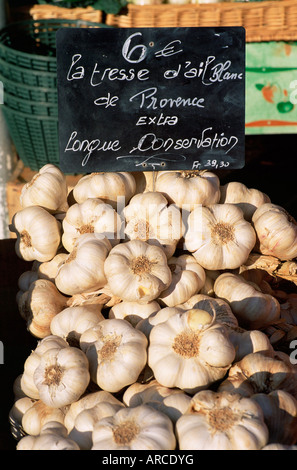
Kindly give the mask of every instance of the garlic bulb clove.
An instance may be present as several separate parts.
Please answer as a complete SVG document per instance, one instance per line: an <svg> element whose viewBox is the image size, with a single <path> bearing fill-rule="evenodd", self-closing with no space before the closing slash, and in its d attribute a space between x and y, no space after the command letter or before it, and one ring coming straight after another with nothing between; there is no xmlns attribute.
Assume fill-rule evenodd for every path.
<svg viewBox="0 0 297 470"><path fill-rule="evenodd" d="M99 391L87 393L83 395L80 399L74 402L67 408L65 416L64 423L66 427L69 434L75 426L75 422L80 413L86 410L92 410L96 407L102 408L102 411L107 417L109 412L110 408L106 407L108 405L112 405L112 407L124 407L125 405L112 394L108 392L103 390L99 390Z"/></svg>
<svg viewBox="0 0 297 470"><path fill-rule="evenodd" d="M22 421L23 417L27 410L31 408L35 402L35 400L31 398L25 396L16 400L10 410L8 416L10 425L10 429L11 433L16 440L20 440L25 434L25 432L22 425Z"/></svg>
<svg viewBox="0 0 297 470"><path fill-rule="evenodd" d="M26 322L28 330L35 336L38 338L44 338L50 334L51 334L50 327L51 322L55 315L61 312L67 305L67 298L59 291L54 283L45 279L38 279L30 284L28 290L18 296L18 307L20 314Z"/></svg>
<svg viewBox="0 0 297 470"><path fill-rule="evenodd" d="M177 207L182 208L185 212L194 210L198 206L218 203L220 198L220 182L218 177L214 173L207 171L176 171L168 172L164 171L158 173L155 186L156 191L163 193L170 203L175 203Z"/></svg>
<svg viewBox="0 0 297 470"><path fill-rule="evenodd" d="M154 409L146 405L141 405L134 408L125 408L120 410L112 416L104 418L95 424L93 435L93 443L92 450L174 450L176 446L176 441L171 420L165 414Z"/></svg>
<svg viewBox="0 0 297 470"><path fill-rule="evenodd" d="M260 253L267 255L271 255L282 260L291 260L297 256L297 222L284 208L278 205L270 203L267 203L260 206L254 213L252 220L257 236L257 243L259 246Z"/></svg>
<svg viewBox="0 0 297 470"><path fill-rule="evenodd" d="M183 311L181 308L175 307L165 307L163 308L162 308L158 311L141 320L137 323L136 328L144 333L148 339L151 331L154 326L165 321L172 316Z"/></svg>
<svg viewBox="0 0 297 470"><path fill-rule="evenodd" d="M228 302L234 314L238 320L240 326L247 329L259 329L274 323L280 318L280 305L276 298L269 294L262 293L259 287L252 283L247 281L241 276L233 273L225 272L220 275L216 280L214 286L214 291L216 296Z"/></svg>
<svg viewBox="0 0 297 470"><path fill-rule="evenodd" d="M176 432L180 450L261 450L268 442L269 432L264 420L263 414L261 408L254 400L247 398L235 393L220 392L216 392L209 390L203 390L194 395L190 404L188 411L179 418L176 424Z"/></svg>
<svg viewBox="0 0 297 470"><path fill-rule="evenodd" d="M137 301L142 303L146 303L156 299L165 288L169 286L172 278L171 272L168 266L166 256L164 252L160 247L154 246L140 240L132 240L113 247L106 259L104 265L104 269L108 283L113 294L123 300L128 301Z"/></svg>
<svg viewBox="0 0 297 470"><path fill-rule="evenodd" d="M65 174L56 166L52 164L46 164L37 172L29 182L24 184L21 191L20 198L20 203L23 208L31 206L40 206L51 212L65 212L68 208L67 195L68 197L68 187Z"/></svg>
<svg viewBox="0 0 297 470"><path fill-rule="evenodd" d="M78 444L68 437L65 428L60 422L50 421L44 425L40 432L39 436L26 436L19 441L16 450L57 450L80 450Z"/></svg>
<svg viewBox="0 0 297 470"><path fill-rule="evenodd" d="M93 443L92 437L95 425L102 419L108 417L112 416L119 410L125 406L121 403L116 404L107 401L99 403L92 408L87 409L83 410L76 416L73 429L69 432L69 438L73 439L79 446L81 450L91 450Z"/></svg>
<svg viewBox="0 0 297 470"><path fill-rule="evenodd" d="M85 391L90 381L89 364L85 354L79 348L68 346L63 348L49 349L41 356L39 366L34 370L33 379L39 394L41 400L47 405L54 408L60 408L78 400Z"/></svg>
<svg viewBox="0 0 297 470"><path fill-rule="evenodd" d="M144 384L136 382L128 387L123 394L123 401L127 407L135 407L144 404L146 404L166 414L174 424L180 416L186 412L190 404L191 396L176 388L168 388L161 385L154 379L147 383Z"/></svg>
<svg viewBox="0 0 297 470"><path fill-rule="evenodd" d="M147 318L156 313L162 308L157 301L152 301L145 304L134 302L122 301L112 307L111 307L108 313L108 317L111 319L114 318L127 320L132 326L136 327L138 323L142 320Z"/></svg>
<svg viewBox="0 0 297 470"><path fill-rule="evenodd" d="M60 266L64 263L68 255L67 253L58 253L49 261L41 263L40 264L37 270L37 272L38 278L42 279L46 279L51 281L54 283Z"/></svg>
<svg viewBox="0 0 297 470"><path fill-rule="evenodd" d="M191 252L201 266L208 270L217 271L215 270L235 269L241 266L246 260L251 251L254 247L256 242L256 236L255 231L251 224L244 219L242 210L234 204L214 204L206 207L201 206L192 211L188 218L188 229L185 235L185 241L184 245L187 250Z"/></svg>
<svg viewBox="0 0 297 470"><path fill-rule="evenodd" d="M94 304L88 304L80 306L66 307L52 319L50 326L51 334L58 336L60 336L67 341L70 346L78 346L82 334L87 330L91 328L99 322L105 319L101 312L102 308L102 305Z"/></svg>
<svg viewBox="0 0 297 470"><path fill-rule="evenodd" d="M275 390L269 393L262 393L254 394L253 398L260 406L264 415L264 419L269 430L269 443L277 443L287 445L293 445L296 443L297 435L297 400L289 393L283 390Z"/></svg>
<svg viewBox="0 0 297 470"><path fill-rule="evenodd" d="M86 331L81 335L80 342L80 347L85 353L89 361L90 372L92 380L103 390L113 393L118 392L128 385L136 381L147 362L147 338L143 333L135 329L130 323L125 320L117 319L107 319L100 322L92 328Z"/></svg>
<svg viewBox="0 0 297 470"><path fill-rule="evenodd" d="M18 286L19 290L16 295L16 301L18 305L20 304L21 300L21 298L25 292L29 290L31 284L36 281L39 277L37 271L30 270L32 271L26 271L21 274L18 279Z"/></svg>
<svg viewBox="0 0 297 470"><path fill-rule="evenodd" d="M63 424L65 416L65 411L61 408L53 408L46 405L41 400L37 400L36 402L31 405L31 407L26 410L22 418L22 425L25 433L32 436L37 436L40 434L41 430L48 422L53 421Z"/></svg>
<svg viewBox="0 0 297 470"><path fill-rule="evenodd" d="M73 196L76 202L81 203L89 198L97 198L101 199L106 203L111 205L115 209L122 207L128 203L128 202L135 193L136 189L136 184L134 176L130 173L126 172L95 172L88 175L82 176L73 189Z"/></svg>
<svg viewBox="0 0 297 470"><path fill-rule="evenodd" d="M72 251L77 240L82 235L88 233L97 233L105 236L113 246L120 242L122 235L122 221L119 214L115 210L113 207L97 198L89 198L81 203L76 203L71 206L66 213L62 223L63 228L62 241L63 245L68 252Z"/></svg>
<svg viewBox="0 0 297 470"><path fill-rule="evenodd" d="M179 241L184 234L185 228L180 211L175 205L169 204L166 198L160 192L147 192L134 195L128 204L123 210L123 215L125 222L125 227L124 231L128 240L141 240L154 245L159 246L164 249L167 258L170 258L173 254Z"/></svg>
<svg viewBox="0 0 297 470"><path fill-rule="evenodd" d="M235 356L235 350L229 339L223 325L212 323L213 317L207 312L189 310L171 316L165 321L154 326L150 332L148 352L148 364L152 370L157 381L162 385L168 387L176 387L188 393L192 394L201 389L207 388L211 384L224 377ZM201 314L203 321L198 321Z"/></svg>
<svg viewBox="0 0 297 470"><path fill-rule="evenodd" d="M240 361L236 363L229 369L228 376L219 386L218 390L225 390L229 392L235 392L247 397L251 397L256 393L269 393L275 390L283 390L291 394L296 398L297 397L296 388L297 375L294 365L290 363L290 358L283 354L284 358L275 354L274 351L267 351L265 352L257 352L248 354Z"/></svg>
<svg viewBox="0 0 297 470"><path fill-rule="evenodd" d="M63 339L54 335L50 335L42 339L38 342L37 346L26 359L24 365L24 370L19 379L19 387L21 391L24 395L37 400L39 399L39 392L34 382L33 376L36 369L39 365L41 357L48 349L55 348L62 348L68 346L67 342Z"/></svg>
<svg viewBox="0 0 297 470"><path fill-rule="evenodd" d="M270 341L268 337L265 333L260 330L245 330L239 327L231 327L228 329L229 337L235 349L236 353L235 357L234 362L239 362L245 355L256 352L272 352L273 348Z"/></svg>
<svg viewBox="0 0 297 470"><path fill-rule="evenodd" d="M159 299L162 303L170 307L172 307L185 302L200 291L205 282L206 276L204 268L196 261L195 256L184 254L177 257L175 255L168 260L168 265L172 273L172 281L169 287L162 292Z"/></svg>
<svg viewBox="0 0 297 470"><path fill-rule="evenodd" d="M232 181L220 187L220 194L221 192L220 201L221 204L228 203L236 204L242 209L244 216L246 220L251 221L253 215L257 208L263 204L271 202L269 196L261 191L257 189L253 188L249 188L241 182L234 182Z"/></svg>
<svg viewBox="0 0 297 470"><path fill-rule="evenodd" d="M29 206L15 213L10 226L10 231L15 232L17 237L15 248L16 254L21 258L27 261L32 261L36 260L42 262L51 260L56 254L61 242L61 225L52 214L43 208L38 206Z"/></svg>
<svg viewBox="0 0 297 470"><path fill-rule="evenodd" d="M218 297L214 298L208 295L202 294L200 293L193 296L187 301L182 304L178 305L177 307L183 310L196 309L196 308L200 309L205 310L211 314L215 318L217 322L234 328L238 326L238 321L233 312L228 302Z"/></svg>
<svg viewBox="0 0 297 470"><path fill-rule="evenodd" d="M55 283L57 287L63 294L72 296L79 293L90 292L98 290L106 285L107 281L104 271L104 263L111 248L111 244L107 238L101 234L89 233L80 236L77 240L72 251L59 266L57 274L55 278Z"/></svg>

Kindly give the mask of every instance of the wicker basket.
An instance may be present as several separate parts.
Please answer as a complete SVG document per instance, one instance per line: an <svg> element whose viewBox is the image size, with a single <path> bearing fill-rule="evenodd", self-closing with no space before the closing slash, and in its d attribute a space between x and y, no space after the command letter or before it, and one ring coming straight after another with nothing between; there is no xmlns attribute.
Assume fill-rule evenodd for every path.
<svg viewBox="0 0 297 470"><path fill-rule="evenodd" d="M102 10L97 10L90 6L84 8L80 7L72 8L65 8L57 6L51 5L40 4L36 4L31 8L29 12L34 20L43 19L54 19L52 18L60 19L83 20L98 23L102 23Z"/></svg>
<svg viewBox="0 0 297 470"><path fill-rule="evenodd" d="M246 41L251 42L274 41L293 41L297 39L297 0L271 0L273 1L253 2L230 2L211 4L203 4L173 5L165 4L149 6L140 6L129 4L125 12L116 15L108 14L106 17L106 24L115 27L194 27L243 26L246 30Z"/></svg>

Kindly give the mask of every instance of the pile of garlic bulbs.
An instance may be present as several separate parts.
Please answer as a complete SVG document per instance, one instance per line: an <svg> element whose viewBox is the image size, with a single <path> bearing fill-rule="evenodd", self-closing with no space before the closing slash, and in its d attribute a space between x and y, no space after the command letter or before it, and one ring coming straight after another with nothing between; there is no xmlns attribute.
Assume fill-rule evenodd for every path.
<svg viewBox="0 0 297 470"><path fill-rule="evenodd" d="M281 346L295 343L297 324L297 306L293 268L297 254L297 224L284 208L272 203L268 195L237 182L221 185L217 175L208 171L167 171L156 173L93 173L81 177L71 192L67 186L66 176L55 165L47 164L23 188L20 199L22 209L14 215L9 229L16 234L15 248L17 256L28 262L28 270L20 275L16 303L27 328L36 339L36 347L25 361L23 373L14 380L14 402L9 415L17 450L226 450L297 449L297 366L294 352ZM275 261L282 276L269 270L269 260ZM282 273L287 262L291 272Z"/></svg>

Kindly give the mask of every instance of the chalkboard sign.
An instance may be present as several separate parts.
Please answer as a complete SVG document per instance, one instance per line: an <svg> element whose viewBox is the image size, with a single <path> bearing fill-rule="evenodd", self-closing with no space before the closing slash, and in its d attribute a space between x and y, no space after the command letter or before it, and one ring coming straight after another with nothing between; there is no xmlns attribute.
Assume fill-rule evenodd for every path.
<svg viewBox="0 0 297 470"><path fill-rule="evenodd" d="M62 28L57 32L57 63L60 165L65 172L130 171L240 168L244 166L245 114L245 30L241 27L204 27L170 28Z"/></svg>

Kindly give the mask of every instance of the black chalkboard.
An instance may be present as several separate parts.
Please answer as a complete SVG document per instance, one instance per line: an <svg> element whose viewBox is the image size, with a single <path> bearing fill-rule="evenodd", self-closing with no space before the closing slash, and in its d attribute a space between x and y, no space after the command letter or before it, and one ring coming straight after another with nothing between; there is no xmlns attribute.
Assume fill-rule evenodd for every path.
<svg viewBox="0 0 297 470"><path fill-rule="evenodd" d="M61 28L57 33L57 63L60 165L65 172L124 171L240 168L244 166L245 116L245 30L241 27L184 27L182 28Z"/></svg>

